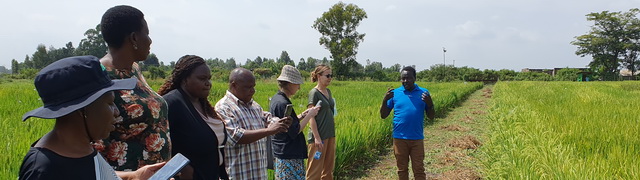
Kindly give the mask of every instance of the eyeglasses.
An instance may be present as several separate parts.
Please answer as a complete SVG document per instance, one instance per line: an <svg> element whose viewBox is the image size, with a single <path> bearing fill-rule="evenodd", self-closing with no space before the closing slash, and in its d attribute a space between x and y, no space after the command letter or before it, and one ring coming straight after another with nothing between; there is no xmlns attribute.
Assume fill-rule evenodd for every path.
<svg viewBox="0 0 640 180"><path fill-rule="evenodd" d="M332 78L332 74L328 74L324 76L328 77L326 78Z"/></svg>

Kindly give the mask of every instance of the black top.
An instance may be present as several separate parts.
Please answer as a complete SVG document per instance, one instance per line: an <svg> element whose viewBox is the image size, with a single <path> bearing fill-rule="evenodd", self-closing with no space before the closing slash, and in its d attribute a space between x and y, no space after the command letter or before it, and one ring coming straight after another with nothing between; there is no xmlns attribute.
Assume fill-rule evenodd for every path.
<svg viewBox="0 0 640 180"><path fill-rule="evenodd" d="M292 123L288 129L288 132L279 133L274 136L272 141L274 156L281 159L307 159L307 149L304 134L300 132L300 120L297 116L295 110L293 110L290 117L292 118ZM280 91L271 98L270 105L270 110L271 114L278 117L283 118L286 108L286 104L292 104L288 97L282 92Z"/></svg>
<svg viewBox="0 0 640 180"><path fill-rule="evenodd" d="M215 133L202 118L189 100L186 94L180 89L176 89L171 91L163 96L167 103L169 108L168 117L170 128L172 147L172 154L181 153L190 160L190 164L194 170L193 178L206 180L217 179L229 179L224 165L218 166L220 161L218 151L218 140Z"/></svg>
<svg viewBox="0 0 640 180"><path fill-rule="evenodd" d="M25 156L19 172L19 180L45 180L74 179L91 180L96 178L94 158L97 154L97 150L86 156L78 158L71 158L62 156L46 148L35 147L31 147L27 154Z"/></svg>

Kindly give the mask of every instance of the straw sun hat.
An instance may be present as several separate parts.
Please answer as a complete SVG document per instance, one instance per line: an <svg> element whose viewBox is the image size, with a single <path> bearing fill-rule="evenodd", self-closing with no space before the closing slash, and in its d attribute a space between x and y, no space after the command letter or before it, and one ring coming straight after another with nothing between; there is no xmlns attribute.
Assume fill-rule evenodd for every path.
<svg viewBox="0 0 640 180"><path fill-rule="evenodd" d="M282 68L280 76L276 79L280 81L286 81L295 84L303 84L304 81L302 77L300 72L294 67L290 65L286 65Z"/></svg>

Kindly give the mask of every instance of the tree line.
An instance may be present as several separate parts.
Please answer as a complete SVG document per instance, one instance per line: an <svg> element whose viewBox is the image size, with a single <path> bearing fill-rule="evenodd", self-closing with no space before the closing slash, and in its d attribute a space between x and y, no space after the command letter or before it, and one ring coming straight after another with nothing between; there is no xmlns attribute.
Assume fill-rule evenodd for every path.
<svg viewBox="0 0 640 180"><path fill-rule="evenodd" d="M356 59L357 50L360 43L364 41L365 33L361 33L356 30L361 21L367 18L366 11L353 4L346 4L340 1L314 21L312 28L316 29L322 35L319 40L319 44L329 50L331 57L319 59L311 57L301 58L296 64L286 51L282 51L280 57L272 58L258 56L254 59L247 59L242 65L233 58L226 59L210 58L206 60L213 72L214 78L226 79L230 70L240 66L251 70L260 78L271 78L279 73L281 67L288 64L296 66L302 72L303 76L308 76L315 66L320 64L331 65L336 79L347 80L395 81L399 79L399 70L404 66L397 63L387 67L383 66L381 62L366 60L366 64L360 64ZM577 36L575 41L570 42L578 47L575 55L584 56L592 56L592 60L588 65L594 79L607 80L620 80L620 69L629 69L634 75L640 67L640 21L637 16L640 10L634 7L627 12L611 12L607 11L587 14L587 20L595 22L587 34ZM578 80L578 70L566 68L561 70L554 76L545 73L535 72L517 72L505 69L499 70L481 70L469 67L456 67L449 65L437 64L417 73L419 81L486 81L509 80L539 80L543 81L560 80ZM101 35L100 26L95 27L84 32L85 37L76 49L70 41L62 48L47 47L42 44L38 45L35 52L31 56L27 55L22 63L13 58L11 65L12 78L33 78L38 70L58 59L76 55L91 55L102 58L107 52L107 46ZM169 65L164 65L153 52L146 60L140 63L143 70L149 78L164 78L171 70L175 62L171 61ZM9 71L5 68L0 66L0 73Z"/></svg>

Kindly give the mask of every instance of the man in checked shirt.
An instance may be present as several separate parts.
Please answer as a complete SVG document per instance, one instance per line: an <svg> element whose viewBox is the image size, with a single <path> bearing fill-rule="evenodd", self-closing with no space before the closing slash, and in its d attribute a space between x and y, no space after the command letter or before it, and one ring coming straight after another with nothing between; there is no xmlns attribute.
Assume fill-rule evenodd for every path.
<svg viewBox="0 0 640 180"><path fill-rule="evenodd" d="M267 179L267 140L265 137L282 132L286 132L292 120L288 117L280 119L263 110L261 106L256 102L252 98L255 92L255 78L251 71L243 68L236 68L231 73L229 79L229 88L224 97L217 102L215 106L215 110L225 122L227 130L229 134L229 139L225 148L225 159L227 167L227 171L230 179L252 180L261 179Z"/></svg>

